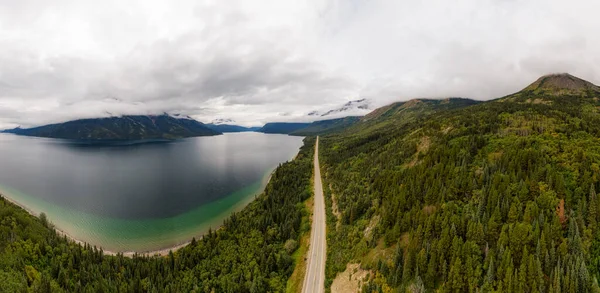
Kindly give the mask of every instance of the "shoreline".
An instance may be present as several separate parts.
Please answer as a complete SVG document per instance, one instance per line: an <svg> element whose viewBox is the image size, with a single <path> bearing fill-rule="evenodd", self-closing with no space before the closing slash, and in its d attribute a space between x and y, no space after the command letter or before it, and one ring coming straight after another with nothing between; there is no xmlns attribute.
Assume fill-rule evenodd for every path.
<svg viewBox="0 0 600 293"><path fill-rule="evenodd" d="M188 241L168 247L150 251L132 251L116 252L109 250L105 250L104 248L90 244L74 237L59 228L48 218L48 222L51 226L50 228L60 237L66 237L69 241L77 244L82 246L86 244L90 245L97 248L98 250L102 250L103 254L106 255L116 256L120 254L126 257L132 258L134 255L150 257L156 256L163 257L168 255L170 251L174 252L186 246L192 242L191 239ZM16 205L27 212L38 219L40 215L31 209L15 200L9 197L4 193L0 191L0 197L12 204ZM221 225L214 231L221 229L222 225ZM204 236L200 235L198 240Z"/></svg>
<svg viewBox="0 0 600 293"><path fill-rule="evenodd" d="M91 245L102 251L104 255L116 256L120 254L126 257L132 258L134 255L150 257L163 257L169 255L170 252L174 252L188 245L192 242L192 239L172 246L149 251L131 251L117 252L109 250L106 250L102 247ZM265 182L260 191L244 200L233 206L234 212L238 212L242 210L264 192L264 190L270 181L277 167L266 174L261 181ZM79 245L91 244L71 236L70 234L59 228L49 218L47 222L51 224L51 229L53 229L58 236L65 237L70 241ZM39 218L40 214L23 204L12 198L8 197L7 193L0 191L0 197L24 210L34 217ZM216 227L214 231L220 230L223 226L222 220L221 223ZM206 232L196 237L192 237L200 241ZM291 159L294 160L297 154Z"/></svg>

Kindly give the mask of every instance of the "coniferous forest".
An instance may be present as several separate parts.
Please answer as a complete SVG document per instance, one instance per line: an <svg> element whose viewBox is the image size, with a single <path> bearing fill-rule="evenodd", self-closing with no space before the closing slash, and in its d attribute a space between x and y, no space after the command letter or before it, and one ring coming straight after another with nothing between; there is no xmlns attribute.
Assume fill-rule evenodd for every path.
<svg viewBox="0 0 600 293"><path fill-rule="evenodd" d="M305 139L305 143L295 160L280 165L273 174L264 192L240 212L232 215L219 230L210 232L199 240L193 240L191 244L165 257L136 256L132 257L104 255L102 251L92 247L79 245L57 235L45 217L35 218L22 209L0 198L0 292L280 292L285 290L286 282L295 267L291 255L297 248L302 215L306 213L302 202L311 196L311 176L314 139Z"/></svg>
<svg viewBox="0 0 600 293"><path fill-rule="evenodd" d="M329 284L338 272L344 271L347 263L361 263L362 268L372 273L361 289L366 292L599 292L600 264L600 197L597 193L600 187L600 91L593 85L569 75L555 75L542 78L521 92L497 100L466 106L453 99L442 101L418 100L392 105L342 133L321 139L322 164L326 166L327 201L330 207L335 205L337 215L330 211L328 219L328 258L327 277Z"/></svg>

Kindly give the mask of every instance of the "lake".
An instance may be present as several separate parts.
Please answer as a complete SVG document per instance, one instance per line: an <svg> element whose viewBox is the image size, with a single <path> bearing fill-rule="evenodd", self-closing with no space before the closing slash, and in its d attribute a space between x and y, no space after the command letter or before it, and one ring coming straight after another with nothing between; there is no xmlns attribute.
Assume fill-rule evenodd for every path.
<svg viewBox="0 0 600 293"><path fill-rule="evenodd" d="M217 136L190 138L173 141L127 145L89 145L66 140L26 137L0 133L0 192L36 213L44 212L53 224L73 237L113 252L152 251L169 247L186 242L205 233L210 228L215 229L233 212L242 208L264 189L270 174L279 164L292 159L298 153L303 138L284 135L255 133L232 133Z"/></svg>

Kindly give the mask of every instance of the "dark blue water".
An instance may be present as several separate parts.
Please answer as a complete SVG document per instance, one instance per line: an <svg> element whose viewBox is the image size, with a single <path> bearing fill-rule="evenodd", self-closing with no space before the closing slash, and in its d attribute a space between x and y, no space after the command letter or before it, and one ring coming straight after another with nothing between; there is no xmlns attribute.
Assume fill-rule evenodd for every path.
<svg viewBox="0 0 600 293"><path fill-rule="evenodd" d="M256 133L240 133L209 137L190 138L171 142L125 145L92 145L52 139L23 137L8 134L0 135L0 185L9 187L23 193L63 207L99 216L124 219L151 219L172 217L221 198L261 180L267 171L292 158L297 152L302 143L301 138L281 135L271 135Z"/></svg>

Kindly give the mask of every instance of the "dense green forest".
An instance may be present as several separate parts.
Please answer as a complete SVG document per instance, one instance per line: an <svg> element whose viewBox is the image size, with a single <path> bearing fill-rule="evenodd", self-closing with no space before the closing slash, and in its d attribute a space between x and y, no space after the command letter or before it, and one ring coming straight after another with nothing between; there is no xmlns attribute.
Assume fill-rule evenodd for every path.
<svg viewBox="0 0 600 293"><path fill-rule="evenodd" d="M172 116L165 114L160 115L133 115L117 117L108 117L100 118L82 119L24 129L19 127L2 131L3 132L27 136L96 141L146 140L161 139L175 139L188 137L205 136L210 136L222 134L221 131L211 128L204 124L189 117Z"/></svg>
<svg viewBox="0 0 600 293"><path fill-rule="evenodd" d="M272 134L289 134L295 131L308 127L312 123L306 123L284 122L273 122L271 123L266 123L264 126L257 130L257 132L267 133Z"/></svg>
<svg viewBox="0 0 600 293"><path fill-rule="evenodd" d="M338 272L345 270L347 263L361 263L362 268L371 271L371 277L362 287L362 292L599 292L600 264L600 197L597 193L600 187L600 91L598 87L569 75L545 76L519 93L488 102L471 105L457 101L436 102L417 100L380 109L361 122L341 133L321 138L321 161L328 206L328 261L326 273L329 285ZM337 216L331 209L335 204Z"/></svg>
<svg viewBox="0 0 600 293"><path fill-rule="evenodd" d="M232 215L220 229L210 232L199 240L165 257L135 256L131 258L121 256L106 256L101 250L76 244L58 236L45 217L37 218L5 200L0 198L0 292L280 292L285 290L286 283L295 266L290 255L298 248L299 233L310 228L301 226L301 218L306 213L303 202L312 195L311 180L314 139L307 138L297 157L293 161L282 164L277 168L264 192L240 212Z"/></svg>
<svg viewBox="0 0 600 293"><path fill-rule="evenodd" d="M309 124L308 126L290 133L290 135L302 136L306 136L321 135L338 131L351 126L360 120L360 116L349 116L347 117L332 119L315 121Z"/></svg>

